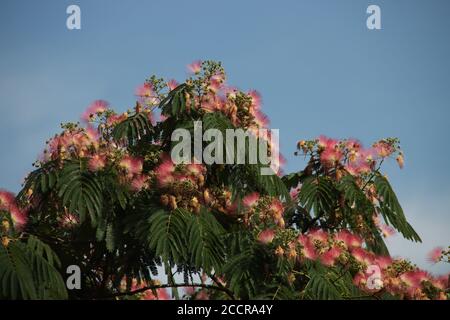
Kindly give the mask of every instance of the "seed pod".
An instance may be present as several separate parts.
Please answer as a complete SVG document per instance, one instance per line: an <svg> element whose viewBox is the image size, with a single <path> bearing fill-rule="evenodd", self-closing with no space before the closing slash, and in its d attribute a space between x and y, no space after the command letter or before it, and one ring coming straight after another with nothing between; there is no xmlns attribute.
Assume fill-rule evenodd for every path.
<svg viewBox="0 0 450 320"><path fill-rule="evenodd" d="M290 248L288 253L288 257L294 259L297 257L297 253L295 249L296 248Z"/></svg>
<svg viewBox="0 0 450 320"><path fill-rule="evenodd" d="M172 195L170 195L169 198L169 204L171 209L173 210L177 209L177 203L176 198Z"/></svg>
<svg viewBox="0 0 450 320"><path fill-rule="evenodd" d="M197 198L197 196L196 198L195 196L191 198L190 205L195 208L199 206L199 202Z"/></svg>
<svg viewBox="0 0 450 320"><path fill-rule="evenodd" d="M198 178L198 183L200 187L204 185L205 181L205 179L203 175L201 173Z"/></svg>
<svg viewBox="0 0 450 320"><path fill-rule="evenodd" d="M5 236L1 238L2 245L5 247L7 247L9 245L10 239L7 237Z"/></svg>
<svg viewBox="0 0 450 320"><path fill-rule="evenodd" d="M10 224L8 220L7 221L6 219L2 221L2 229L5 231L3 232L8 232L10 228Z"/></svg>
<svg viewBox="0 0 450 320"><path fill-rule="evenodd" d="M298 140L297 147L299 149L303 149L303 146L304 148L306 142L304 141L306 140L300 140L299 142Z"/></svg>
<svg viewBox="0 0 450 320"><path fill-rule="evenodd" d="M203 193L203 198L205 203L208 204L211 202L211 197L209 192L208 189L205 189Z"/></svg>

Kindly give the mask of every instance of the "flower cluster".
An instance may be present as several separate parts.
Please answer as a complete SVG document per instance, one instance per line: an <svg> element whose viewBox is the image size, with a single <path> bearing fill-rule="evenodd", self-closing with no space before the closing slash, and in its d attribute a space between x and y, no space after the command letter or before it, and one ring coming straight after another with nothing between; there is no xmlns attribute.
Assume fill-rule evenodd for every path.
<svg viewBox="0 0 450 320"><path fill-rule="evenodd" d="M378 256L363 247L364 241L357 235L345 230L334 233L330 233L320 229L313 229L284 244L277 245L274 253L279 256L285 256L292 259L317 261L328 267L339 266L353 274L353 283L363 291L369 294L381 294L385 292L405 299L446 299L445 290L449 289L448 276L435 277L420 269L403 259L396 259L386 256ZM435 260L439 250L439 258L442 252L440 247L432 254ZM378 274L374 275L372 270L377 270ZM261 237L269 237L262 233ZM273 239L274 235L269 235Z"/></svg>
<svg viewBox="0 0 450 320"><path fill-rule="evenodd" d="M321 135L318 139L308 141L302 140L297 143L297 148L305 154L309 154L314 157L318 156L323 167L336 170L336 177L339 178L346 174L350 174L357 177L371 172L387 157L395 156L400 167L402 168L404 164L403 154L400 148L398 139L394 138L383 139L375 143L369 148L364 148L360 142L354 139L338 140Z"/></svg>
<svg viewBox="0 0 450 320"><path fill-rule="evenodd" d="M270 242L273 237L273 229L285 227L285 221L283 216L284 212L284 207L281 201L277 197L265 196L261 196L255 192L246 196L242 199L243 209L243 223L252 227L259 227L263 226L265 230L259 236L261 241L266 242Z"/></svg>
<svg viewBox="0 0 450 320"><path fill-rule="evenodd" d="M0 217L2 225L1 229L6 235L10 230L10 222L12 222L15 229L20 230L24 227L28 219L27 210L25 210L19 206L15 199L15 195L10 192L4 190L0 190Z"/></svg>
<svg viewBox="0 0 450 320"><path fill-rule="evenodd" d="M105 134L101 134L108 120L115 115L111 113L97 129L90 125L86 128L80 127L76 124L66 124L62 126L64 130L60 134L55 136L49 140L41 158L35 165L41 167L52 160L62 167L64 161L71 160L86 160L88 171L95 172L99 172L108 167L114 167L119 174L119 181L123 184L128 186L133 191L139 191L144 188L148 187L148 176L143 173L143 160L139 157L135 157L130 155L126 148L115 142Z"/></svg>
<svg viewBox="0 0 450 320"><path fill-rule="evenodd" d="M154 172L156 176L157 184L162 193L160 198L161 204L168 207L173 210L179 207L193 211L198 213L200 209L200 204L201 202L205 203L207 199L205 199L205 193L206 189L204 189L206 169L203 165L197 164L181 164L175 165L168 156L163 156L160 164L155 168Z"/></svg>

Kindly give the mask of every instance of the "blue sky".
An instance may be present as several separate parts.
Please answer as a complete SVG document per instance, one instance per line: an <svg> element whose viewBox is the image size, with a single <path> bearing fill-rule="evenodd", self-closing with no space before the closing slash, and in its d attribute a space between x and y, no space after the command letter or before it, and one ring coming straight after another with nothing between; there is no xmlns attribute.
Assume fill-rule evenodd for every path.
<svg viewBox="0 0 450 320"><path fill-rule="evenodd" d="M385 167L409 219L424 240L420 245L403 240L398 235L388 241L391 252L411 258L415 263L436 273L449 272L450 267L443 264L432 266L425 261L426 253L436 245L450 245L450 174L448 170L450 127L450 62L449 21L450 2L445 0L415 1L410 0L380 1L347 0L271 1L119 1L111 0L81 1L41 1L1 0L0 5L0 187L16 191L47 139L58 130L60 122L78 120L81 113L93 99L106 99L119 111L134 105L133 89L151 74L183 80L185 76L185 65L196 59L213 59L222 61L229 75L229 82L243 89L256 89L263 94L264 111L270 116L272 128L280 128L281 149L288 161L286 171L300 170L305 163L293 156L296 140L313 138L321 134L340 138L355 137L368 144L382 137L396 136L400 138L406 157L405 169L399 171L394 160ZM370 3L381 7L382 30L371 31L366 28L366 9ZM81 30L67 30L66 25L66 7L75 3L81 7Z"/></svg>

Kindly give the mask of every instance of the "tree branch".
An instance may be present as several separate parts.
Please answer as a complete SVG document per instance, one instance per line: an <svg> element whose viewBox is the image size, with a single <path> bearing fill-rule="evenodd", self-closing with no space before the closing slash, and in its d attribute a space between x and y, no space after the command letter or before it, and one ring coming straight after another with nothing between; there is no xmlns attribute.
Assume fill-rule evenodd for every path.
<svg viewBox="0 0 450 320"><path fill-rule="evenodd" d="M197 287L207 289L212 289L225 292L226 293L231 297L233 297L231 291L226 288L213 285L201 284L188 284L182 283L184 284L165 284L148 286L131 291L127 292L120 292L105 298L112 298L124 296L132 295L144 292L148 290L166 288L192 287Z"/></svg>

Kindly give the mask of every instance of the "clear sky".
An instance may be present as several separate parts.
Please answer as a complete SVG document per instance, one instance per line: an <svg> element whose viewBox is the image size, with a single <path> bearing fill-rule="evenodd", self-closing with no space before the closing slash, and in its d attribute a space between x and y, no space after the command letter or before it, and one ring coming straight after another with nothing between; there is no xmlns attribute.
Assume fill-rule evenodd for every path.
<svg viewBox="0 0 450 320"><path fill-rule="evenodd" d="M450 245L450 173L449 169L450 101L450 0L407 0L385 1L380 0L238 1L120 1L112 0L78 1L42 1L0 0L0 187L16 191L47 139L58 130L60 122L78 120L81 113L93 99L106 99L119 111L134 105L134 88L151 74L183 80L185 76L185 65L196 59L213 59L222 61L229 75L229 82L243 89L257 89L262 93L265 112L270 116L272 128L280 129L281 148L288 161L285 171L300 170L305 163L293 156L296 140L313 138L321 134L339 138L354 137L367 144L384 137L395 136L400 137L406 157L405 169L399 170L393 160L385 168L410 221L425 241L421 244L414 244L404 240L398 235L387 241L392 253L411 258L415 263L437 273L450 272L450 267L443 264L432 266L425 259L427 252L436 245L445 246ZM67 30L66 25L66 7L75 3L81 7L81 30ZM366 26L368 4L380 5L382 30L369 31Z"/></svg>

